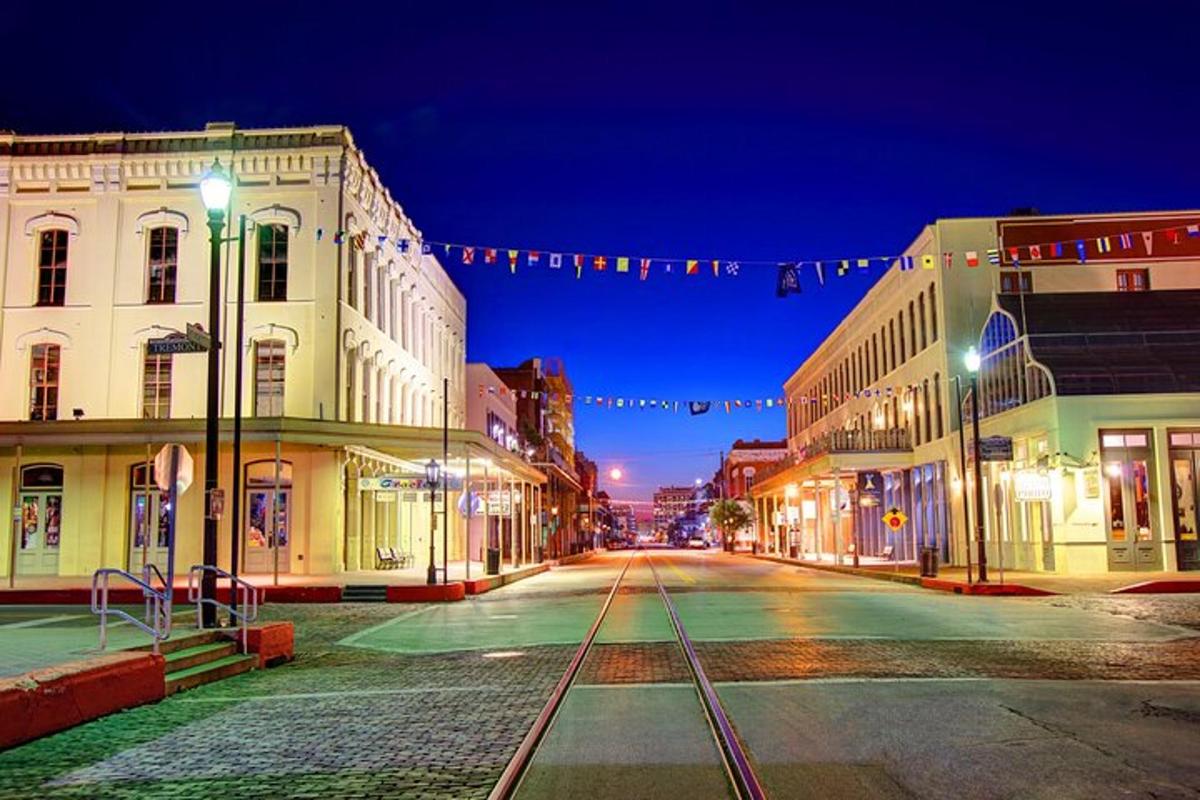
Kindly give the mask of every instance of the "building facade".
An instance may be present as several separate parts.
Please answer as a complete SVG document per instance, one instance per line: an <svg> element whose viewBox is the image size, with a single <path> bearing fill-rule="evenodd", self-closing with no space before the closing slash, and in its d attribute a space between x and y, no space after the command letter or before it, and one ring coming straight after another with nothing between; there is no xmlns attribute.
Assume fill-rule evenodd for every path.
<svg viewBox="0 0 1200 800"><path fill-rule="evenodd" d="M984 535L989 563L1017 569L1081 573L1126 569L1161 570L1189 566L1176 544L1195 529L1192 444L1200 407L1187 337L1191 291L1200 285L1200 214L1184 212L1057 217L1035 216L937 221L924 229L903 254L922 267L905 271L895 264L785 383L789 455L754 479L761 547L817 558L840 558L851 552L884 560L913 560L921 547L935 548L944 562L966 564L974 485L967 449L959 436L959 398L969 394L964 355L973 345L983 353L982 384L983 435L1012 439L1011 456L984 465ZM1121 315L1117 330L1103 323L1135 293L1148 291L1145 302L1177 313ZM1080 381L1063 361L1037 360L1048 342L1057 342L1054 357L1079 358L1109 378ZM1116 381L1113 364L1127 363L1130 351L1160 366ZM882 524L885 511L895 506L908 518L899 532ZM1120 492L1101 480L1101 460L1119 473ZM1143 343L1157 335L1182 343L1170 353ZM1184 499L1173 504L1156 487L1169 487ZM1094 310L1069 316L1056 312L1078 306Z"/></svg>
<svg viewBox="0 0 1200 800"><path fill-rule="evenodd" d="M653 524L656 532L665 533L670 525L690 513L694 513L697 498L696 488L691 486L666 486L657 488L653 496Z"/></svg>
<svg viewBox="0 0 1200 800"><path fill-rule="evenodd" d="M786 457L788 450L787 440L744 440L738 439L733 444L724 459L719 476L718 493L727 498L749 498L749 494L760 471Z"/></svg>
<svg viewBox="0 0 1200 800"><path fill-rule="evenodd" d="M242 571L314 574L374 568L377 546L426 555L431 537L439 560L465 553L465 523L435 506L454 530L431 536L429 502L414 489L432 457L461 482L469 458L490 459L529 489L542 475L484 436L465 431L465 300L432 254L422 254L421 234L383 185L344 126L243 131L230 124L211 124L204 130L173 133L60 136L0 136L0 381L13 389L0 396L0 477L18 515L0 564L19 575L83 576L104 565L131 569L165 560L164 507L149 459L166 442L185 443L202 473L207 357L201 354L152 355L148 341L182 337L188 324L207 321L210 242L197 182L216 160L234 179L221 248L221 342L235 342L239 219L245 219L244 340L222 350L219 397L222 417L221 488L231 491L228 421L233 412L236 354L243 355L244 445L237 554ZM200 562L201 489L182 496L177 511L176 566ZM228 512L220 521L220 566L230 566L234 524ZM442 423L451 429L449 460L443 456Z"/></svg>

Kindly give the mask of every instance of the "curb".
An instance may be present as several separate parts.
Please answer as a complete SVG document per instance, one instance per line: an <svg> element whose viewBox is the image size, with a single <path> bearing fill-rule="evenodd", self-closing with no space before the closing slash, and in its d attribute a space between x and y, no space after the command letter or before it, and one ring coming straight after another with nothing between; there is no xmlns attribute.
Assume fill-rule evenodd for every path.
<svg viewBox="0 0 1200 800"><path fill-rule="evenodd" d="M548 564L542 563L511 572L468 581L464 581L466 594L474 596L482 594L503 586L511 584L532 576L548 571L550 568Z"/></svg>
<svg viewBox="0 0 1200 800"><path fill-rule="evenodd" d="M767 555L754 555L753 558L797 567L906 584L932 590L975 596L1052 596L1060 593L1019 584L968 584L964 582L933 578L925 578L909 575L882 572L838 565L819 564Z"/></svg>
<svg viewBox="0 0 1200 800"><path fill-rule="evenodd" d="M1110 590L1109 594L1158 594L1187 593L1200 593L1200 581L1176 580L1168 579L1166 580L1150 580Z"/></svg>

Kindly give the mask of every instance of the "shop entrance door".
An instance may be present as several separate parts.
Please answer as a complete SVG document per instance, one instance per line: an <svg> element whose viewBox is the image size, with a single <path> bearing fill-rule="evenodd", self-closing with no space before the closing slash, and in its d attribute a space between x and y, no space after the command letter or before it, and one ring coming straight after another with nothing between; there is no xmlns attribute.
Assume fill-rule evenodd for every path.
<svg viewBox="0 0 1200 800"><path fill-rule="evenodd" d="M1152 469L1153 457L1149 430L1115 431L1101 431L1101 456L1108 543L1108 565L1110 570L1161 570L1160 536L1155 527L1151 499L1154 490Z"/></svg>
<svg viewBox="0 0 1200 800"><path fill-rule="evenodd" d="M24 467L21 471L21 488L19 505L20 521L20 535L17 554L16 575L53 575L58 573L59 555L62 528L63 472L62 467L47 464Z"/></svg>
<svg viewBox="0 0 1200 800"><path fill-rule="evenodd" d="M1173 514L1178 570L1200 570L1200 542L1198 536L1197 506L1200 501L1200 486L1197 481L1197 473L1200 469L1200 431L1171 431L1169 435Z"/></svg>
<svg viewBox="0 0 1200 800"><path fill-rule="evenodd" d="M153 465L137 464L131 470L131 483L129 511L130 537L129 569L139 575L145 563L155 564L165 575L169 550L170 512L169 495L160 491L154 482Z"/></svg>
<svg viewBox="0 0 1200 800"><path fill-rule="evenodd" d="M246 470L244 546L245 558L245 572L250 573L274 573L276 562L280 573L290 572L290 536L291 464L281 461L277 491L274 460L249 463Z"/></svg>

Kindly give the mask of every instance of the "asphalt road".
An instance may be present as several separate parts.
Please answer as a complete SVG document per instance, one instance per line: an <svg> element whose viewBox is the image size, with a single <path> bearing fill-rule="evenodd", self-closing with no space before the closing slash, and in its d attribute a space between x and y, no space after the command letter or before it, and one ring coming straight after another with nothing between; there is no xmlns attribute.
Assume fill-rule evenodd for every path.
<svg viewBox="0 0 1200 800"><path fill-rule="evenodd" d="M465 602L432 606L266 606L268 614L296 619L298 658L294 664L231 679L0 753L0 798L119 797L486 797L587 631L624 561L635 558L593 647L521 785L518 797L730 797L716 747L643 554L607 553ZM1200 794L1200 599L1194 596L1029 598L965 597L710 552L653 551L653 561L769 797L1029 798L1196 797Z"/></svg>

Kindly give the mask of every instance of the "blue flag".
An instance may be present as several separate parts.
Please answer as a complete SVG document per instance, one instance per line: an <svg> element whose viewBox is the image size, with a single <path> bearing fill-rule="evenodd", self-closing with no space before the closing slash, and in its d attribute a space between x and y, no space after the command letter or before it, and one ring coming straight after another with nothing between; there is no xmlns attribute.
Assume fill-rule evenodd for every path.
<svg viewBox="0 0 1200 800"><path fill-rule="evenodd" d="M709 412L711 405L711 401L688 401L688 408L691 415L699 415Z"/></svg>

